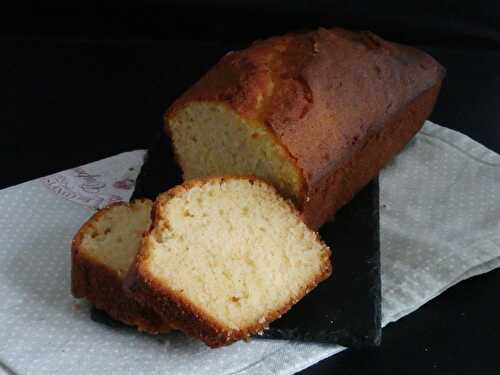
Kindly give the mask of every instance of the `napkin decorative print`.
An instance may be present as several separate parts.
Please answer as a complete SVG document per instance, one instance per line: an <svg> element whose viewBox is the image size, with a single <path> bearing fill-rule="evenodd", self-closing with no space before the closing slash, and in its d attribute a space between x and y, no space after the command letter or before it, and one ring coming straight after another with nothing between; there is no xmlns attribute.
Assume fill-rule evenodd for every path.
<svg viewBox="0 0 500 375"><path fill-rule="evenodd" d="M92 164L71 169L42 178L41 180L50 190L66 199L78 203L96 210L103 208L112 203L127 200L135 184L135 180L142 164L143 151L135 151L130 154L133 159L137 159L133 166L119 167L114 170L99 171Z"/></svg>
<svg viewBox="0 0 500 375"><path fill-rule="evenodd" d="M47 186L57 194L62 196L67 199L86 205L96 210L104 207L114 202L123 200L119 195L102 193L107 186L105 182L101 181L102 176L98 174L93 175L88 172L82 167L78 167L52 176L47 177L42 180Z"/></svg>

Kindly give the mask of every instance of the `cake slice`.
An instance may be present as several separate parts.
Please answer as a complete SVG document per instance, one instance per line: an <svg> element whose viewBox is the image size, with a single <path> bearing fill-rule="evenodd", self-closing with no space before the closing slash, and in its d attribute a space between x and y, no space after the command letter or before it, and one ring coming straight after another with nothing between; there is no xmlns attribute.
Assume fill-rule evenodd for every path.
<svg viewBox="0 0 500 375"><path fill-rule="evenodd" d="M154 308L173 326L213 347L225 345L261 331L288 310L319 283L331 274L330 250L300 218L297 210L280 196L273 187L257 179L242 177L212 178L188 181L160 195L154 204L152 229L144 236L140 251L123 285L138 301Z"/></svg>
<svg viewBox="0 0 500 375"><path fill-rule="evenodd" d="M122 286L124 277L138 250L143 233L148 229L151 223L150 217L152 205L151 200L137 200L129 204L123 203L115 203L95 213L81 228L75 236L72 243L72 294L78 298L85 298L98 308L104 310L113 318L130 325L136 326L139 330L154 334L168 331L170 328L160 316L150 308L142 306L124 293Z"/></svg>

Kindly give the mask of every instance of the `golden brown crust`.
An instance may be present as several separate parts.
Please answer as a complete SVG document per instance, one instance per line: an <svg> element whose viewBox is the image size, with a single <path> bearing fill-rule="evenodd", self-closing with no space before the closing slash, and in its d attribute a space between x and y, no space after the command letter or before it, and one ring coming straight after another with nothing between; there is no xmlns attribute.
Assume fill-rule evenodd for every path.
<svg viewBox="0 0 500 375"><path fill-rule="evenodd" d="M130 325L136 326L139 330L153 334L168 332L171 328L155 311L138 303L123 292L123 278L112 269L85 254L81 248L83 238L87 232L93 229L96 222L112 208L121 205L128 207L127 203L112 203L111 205L95 213L80 229L73 239L71 250L72 255L71 284L72 294L77 298L85 298L98 308L104 310L113 318Z"/></svg>
<svg viewBox="0 0 500 375"><path fill-rule="evenodd" d="M325 222L330 219L335 212L350 201L354 195L379 174L379 172L396 154L400 152L420 129L432 110L440 89L439 84L424 92L416 98L406 107L387 121L379 131L372 134L365 140L363 146L354 152L350 159L345 161L329 174L320 179L310 190L309 200L305 201L302 213L304 221L312 228L318 228Z"/></svg>
<svg viewBox="0 0 500 375"><path fill-rule="evenodd" d="M322 242L324 250L323 268L320 273L299 292L297 298L271 312L261 321L254 325L237 329L230 329L212 319L183 296L156 281L154 277L148 270L146 263L151 251L149 237L159 226L161 221L163 226L168 228L168 220L162 217L159 208L169 200L181 194L186 190L193 187L215 182L221 183L225 180L234 179L246 180L252 183L262 183L271 188L277 196L281 198L273 187L264 182L253 177L244 177L226 176L224 177L210 177L187 181L182 184L171 189L157 198L153 210L153 222L149 233L144 236L141 248L133 265L130 269L125 279L124 286L129 293L141 303L147 304L167 319L171 326L181 330L189 335L200 339L211 347L220 347L249 336L263 330L273 321L280 317L319 283L331 275L331 263L330 259L331 253L328 247ZM291 211L299 218L300 214L291 203L287 202ZM321 241L318 235L316 234L318 241Z"/></svg>
<svg viewBox="0 0 500 375"><path fill-rule="evenodd" d="M217 102L228 106L244 118L259 121L267 125L278 143L284 147L303 176L302 196L297 206L305 211L305 218L311 217L306 203L313 198L321 181L333 174L389 122L402 111L407 110L411 102L430 89L438 87L445 74L445 69L431 57L423 52L413 48L388 42L369 32L356 33L338 28L322 29L308 33L282 36L256 42L250 47L244 50L227 54L203 77L173 104L166 114L166 128L168 132L168 119L174 117L177 111L194 101ZM333 216L333 212L322 212L319 216L323 218ZM433 102L429 107L420 109L429 115ZM313 228L318 228L318 220L312 225L308 222Z"/></svg>

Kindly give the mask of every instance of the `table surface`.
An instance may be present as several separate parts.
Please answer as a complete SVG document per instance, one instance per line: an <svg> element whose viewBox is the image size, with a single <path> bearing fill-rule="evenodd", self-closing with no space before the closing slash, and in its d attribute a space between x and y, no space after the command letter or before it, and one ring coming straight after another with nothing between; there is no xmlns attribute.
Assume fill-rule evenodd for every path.
<svg viewBox="0 0 500 375"><path fill-rule="evenodd" d="M1 38L0 81L7 96L2 102L0 148L1 162L0 189L131 149L146 148L161 125L161 117L168 104L196 79L226 51L240 44L234 42L186 39L182 40L72 38L51 35L41 37L27 33L20 35L8 35ZM475 372L486 374L500 374L499 316L500 306L500 269L487 274L470 279L451 288L415 312L384 329L381 348L362 351L347 350L306 370L303 374L377 374L394 373L417 374L469 374ZM458 45L452 41L418 45L431 54L447 68L447 77L431 120L466 134L496 152L500 152L500 49L493 44L483 43Z"/></svg>

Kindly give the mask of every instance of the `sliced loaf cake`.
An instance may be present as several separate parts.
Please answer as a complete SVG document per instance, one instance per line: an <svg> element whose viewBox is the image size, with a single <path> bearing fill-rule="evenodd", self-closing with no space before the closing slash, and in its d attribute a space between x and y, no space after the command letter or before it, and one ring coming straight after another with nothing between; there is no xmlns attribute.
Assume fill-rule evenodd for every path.
<svg viewBox="0 0 500 375"><path fill-rule="evenodd" d="M78 298L85 298L98 308L105 311L114 318L127 324L135 326L140 330L155 334L168 331L169 327L160 316L151 309L141 305L123 293L122 285L124 277L138 250L143 233L148 229L151 223L150 217L152 205L151 200L138 200L129 204L119 203L113 204L97 212L84 224L75 236L72 245L72 294Z"/></svg>
<svg viewBox="0 0 500 375"><path fill-rule="evenodd" d="M129 293L141 303L151 306L174 327L202 340L211 347L226 345L262 330L285 312L331 273L330 250L300 218L297 210L268 184L253 178L234 177L214 178L188 181L159 196L153 207L153 223L149 232L144 236L141 248L124 284Z"/></svg>
<svg viewBox="0 0 500 375"><path fill-rule="evenodd" d="M256 42L246 49L228 53L170 107L165 116L165 129L170 136L185 179L217 175L253 175L271 183L286 197L292 199L311 228L318 228L375 176L410 140L421 127L432 110L445 74L444 68L429 55L414 48L389 42L369 32L353 32L339 28L321 29L311 32L290 34Z"/></svg>

